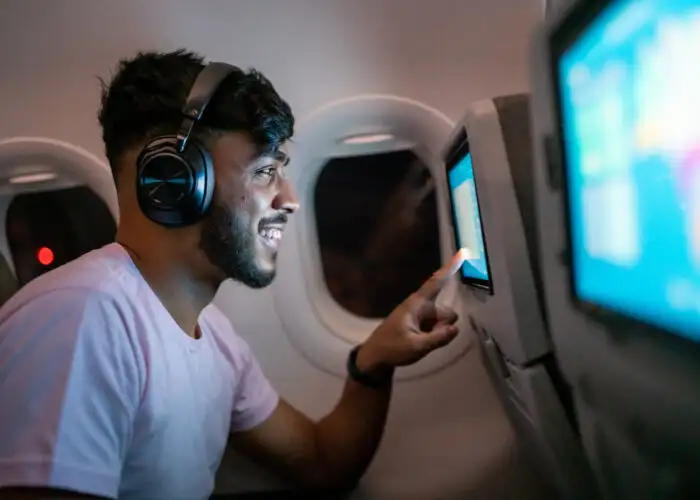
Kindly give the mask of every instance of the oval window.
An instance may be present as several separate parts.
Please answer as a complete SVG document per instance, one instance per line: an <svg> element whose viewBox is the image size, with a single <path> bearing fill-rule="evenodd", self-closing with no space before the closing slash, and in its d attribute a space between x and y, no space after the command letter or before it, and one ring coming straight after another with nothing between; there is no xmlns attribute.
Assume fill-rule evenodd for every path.
<svg viewBox="0 0 700 500"><path fill-rule="evenodd" d="M314 208L323 275L329 293L338 304L351 313L366 318L382 318L422 284L441 264L437 208L434 181L429 169L410 149L376 154L333 158L323 166L318 176L314 192Z"/></svg>
<svg viewBox="0 0 700 500"><path fill-rule="evenodd" d="M116 233L116 223L106 203L88 187L80 186L72 188L38 192L21 193L13 198L7 210L6 223L7 238L19 285L22 286L42 274L81 256L86 253L114 241Z"/></svg>

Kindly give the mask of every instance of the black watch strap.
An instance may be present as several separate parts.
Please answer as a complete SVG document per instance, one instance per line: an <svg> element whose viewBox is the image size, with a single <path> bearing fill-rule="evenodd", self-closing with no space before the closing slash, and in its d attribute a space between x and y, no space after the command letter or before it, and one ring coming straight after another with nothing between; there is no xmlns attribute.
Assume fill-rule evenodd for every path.
<svg viewBox="0 0 700 500"><path fill-rule="evenodd" d="M388 387L391 384L393 376L393 369L389 369L380 373L366 373L361 371L357 368L356 359L361 345L356 346L350 351L347 362L347 370L350 377L352 379L356 382L368 387L379 389Z"/></svg>

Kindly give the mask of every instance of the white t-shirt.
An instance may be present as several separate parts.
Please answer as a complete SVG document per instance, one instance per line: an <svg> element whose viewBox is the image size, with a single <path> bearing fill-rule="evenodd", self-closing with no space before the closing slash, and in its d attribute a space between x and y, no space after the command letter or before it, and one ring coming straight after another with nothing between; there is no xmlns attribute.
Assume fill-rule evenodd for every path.
<svg viewBox="0 0 700 500"><path fill-rule="evenodd" d="M31 281L0 309L0 486L22 485L61 488L104 497L126 499L206 499L213 491L215 473L220 463L229 432L251 429L266 420L277 406L278 396L261 371L246 342L236 335L226 317L212 304L205 309L198 320L202 335L198 340L186 335L160 302L122 247L115 242Z"/></svg>

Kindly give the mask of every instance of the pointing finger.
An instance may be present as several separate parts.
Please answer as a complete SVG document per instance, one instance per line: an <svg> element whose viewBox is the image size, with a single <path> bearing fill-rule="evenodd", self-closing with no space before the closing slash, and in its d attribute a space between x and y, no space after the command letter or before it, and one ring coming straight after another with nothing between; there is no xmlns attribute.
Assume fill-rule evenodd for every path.
<svg viewBox="0 0 700 500"><path fill-rule="evenodd" d="M444 287L449 280L462 266L466 257L464 249L460 249L452 258L448 264L439 270L427 281L423 285L418 291L417 294L426 299L434 299Z"/></svg>

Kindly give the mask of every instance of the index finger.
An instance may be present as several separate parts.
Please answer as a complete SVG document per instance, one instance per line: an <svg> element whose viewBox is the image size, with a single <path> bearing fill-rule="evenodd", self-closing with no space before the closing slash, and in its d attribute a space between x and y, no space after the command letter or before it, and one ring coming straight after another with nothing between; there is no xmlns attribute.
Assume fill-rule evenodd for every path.
<svg viewBox="0 0 700 500"><path fill-rule="evenodd" d="M466 259L467 251L462 247L452 258L449 263L440 269L427 281L423 285L418 291L418 294L427 299L434 299L453 275L457 273Z"/></svg>

